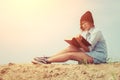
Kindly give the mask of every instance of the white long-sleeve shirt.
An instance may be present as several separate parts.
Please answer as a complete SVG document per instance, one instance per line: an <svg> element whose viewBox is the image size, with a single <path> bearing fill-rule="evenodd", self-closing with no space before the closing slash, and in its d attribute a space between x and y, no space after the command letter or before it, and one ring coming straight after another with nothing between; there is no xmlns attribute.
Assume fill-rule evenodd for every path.
<svg viewBox="0 0 120 80"><path fill-rule="evenodd" d="M100 51L106 53L107 53L107 50L105 40L103 36L101 31L95 28L92 28L88 31L82 31L81 34L90 44L91 42L91 46L89 46L90 51L96 50L94 51ZM85 35L89 34L88 37Z"/></svg>

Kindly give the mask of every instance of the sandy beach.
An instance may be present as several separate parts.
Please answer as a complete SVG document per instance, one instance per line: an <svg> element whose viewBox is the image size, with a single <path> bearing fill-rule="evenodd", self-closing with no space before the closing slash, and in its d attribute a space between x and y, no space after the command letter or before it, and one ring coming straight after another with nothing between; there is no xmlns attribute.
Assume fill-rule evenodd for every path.
<svg viewBox="0 0 120 80"><path fill-rule="evenodd" d="M98 64L97 65L93 64L78 64L80 65L76 64L35 64L29 63L23 64L9 63L4 65L0 65L0 80L120 80L120 63L117 62L117 63Z"/></svg>

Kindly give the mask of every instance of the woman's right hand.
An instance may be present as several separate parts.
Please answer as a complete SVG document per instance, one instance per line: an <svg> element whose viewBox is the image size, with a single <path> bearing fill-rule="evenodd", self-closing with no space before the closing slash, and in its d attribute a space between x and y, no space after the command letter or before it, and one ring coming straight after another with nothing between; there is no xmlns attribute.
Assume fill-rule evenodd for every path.
<svg viewBox="0 0 120 80"><path fill-rule="evenodd" d="M81 41L82 40L82 36L81 35L77 35L75 38L78 40L76 41Z"/></svg>

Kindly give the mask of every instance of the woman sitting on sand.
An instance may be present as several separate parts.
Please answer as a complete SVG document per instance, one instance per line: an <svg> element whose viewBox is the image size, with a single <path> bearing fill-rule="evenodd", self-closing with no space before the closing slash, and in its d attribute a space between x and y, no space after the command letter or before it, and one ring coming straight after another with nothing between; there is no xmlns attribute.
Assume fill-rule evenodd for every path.
<svg viewBox="0 0 120 80"><path fill-rule="evenodd" d="M34 63L40 63L49 64L55 62L64 62L69 60L82 61L86 61L88 63L96 63L94 64L100 63L104 63L106 62L107 54L107 50L105 41L103 36L101 32L100 30L99 32L99 30L95 28L94 23L93 16L92 18L92 13L89 11L87 11L82 17L81 15L80 24L80 28L81 32L80 35L86 39L86 40L92 45L88 47L86 46L82 43L79 45L83 48L77 48L73 46L69 46L63 50L56 54L50 57L38 57L34 58L33 64ZM78 37L80 36L76 36L76 38Z"/></svg>

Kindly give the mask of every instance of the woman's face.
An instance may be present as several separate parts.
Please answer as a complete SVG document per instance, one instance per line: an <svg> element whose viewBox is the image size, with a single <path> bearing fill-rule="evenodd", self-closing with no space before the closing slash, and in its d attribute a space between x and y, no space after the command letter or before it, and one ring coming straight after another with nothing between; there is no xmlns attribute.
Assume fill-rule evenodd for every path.
<svg viewBox="0 0 120 80"><path fill-rule="evenodd" d="M85 31L91 30L89 29L94 26L93 25L93 24L89 22L85 21L82 21L81 26L81 28Z"/></svg>

